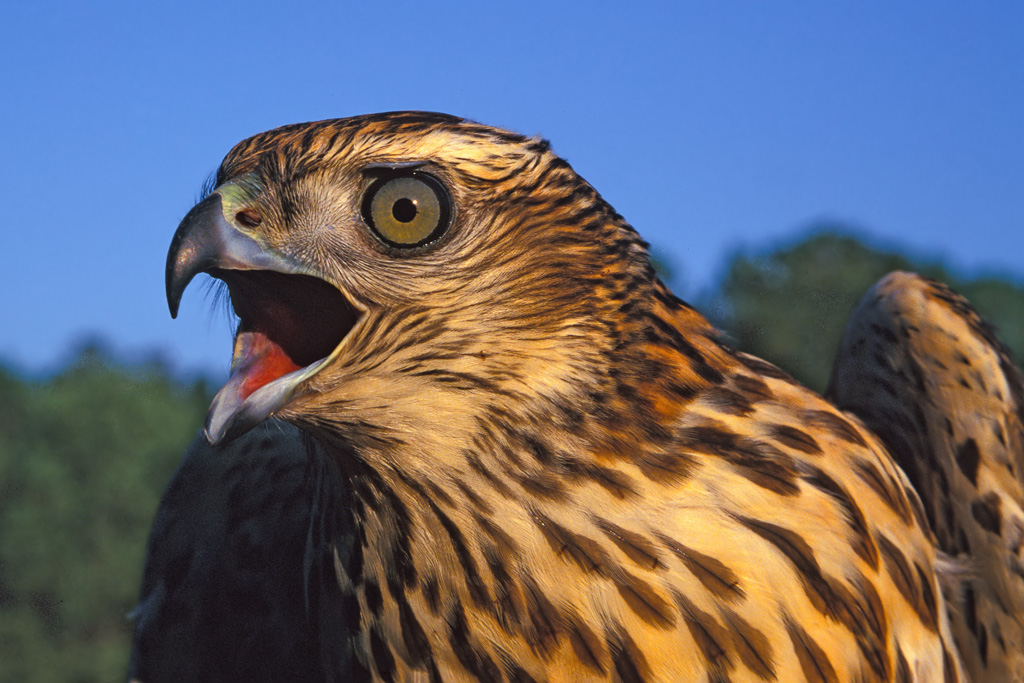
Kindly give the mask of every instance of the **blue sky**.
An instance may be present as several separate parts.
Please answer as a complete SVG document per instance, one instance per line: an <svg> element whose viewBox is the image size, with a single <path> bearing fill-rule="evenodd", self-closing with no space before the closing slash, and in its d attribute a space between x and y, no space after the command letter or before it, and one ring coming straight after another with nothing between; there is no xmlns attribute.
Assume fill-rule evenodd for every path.
<svg viewBox="0 0 1024 683"><path fill-rule="evenodd" d="M436 109L546 138L646 237L675 261L682 295L692 296L713 284L727 256L739 248L767 249L822 218L848 222L874 241L940 259L967 274L995 272L1024 283L1024 3L865 2L521 3L345 3L321 3L5 3L0 11L0 191L4 264L0 271L0 361L36 374L58 366L77 339L99 334L121 352L140 356L158 349L180 369L226 373L231 341L226 319L193 285L175 322L168 316L163 293L163 262L171 234L226 151L241 138L281 124L398 109Z"/></svg>

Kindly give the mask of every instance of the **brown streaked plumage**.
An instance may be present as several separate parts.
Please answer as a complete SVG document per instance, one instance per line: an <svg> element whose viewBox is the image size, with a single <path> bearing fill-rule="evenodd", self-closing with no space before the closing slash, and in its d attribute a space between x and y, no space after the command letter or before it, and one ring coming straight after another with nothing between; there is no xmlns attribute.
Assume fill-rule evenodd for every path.
<svg viewBox="0 0 1024 683"><path fill-rule="evenodd" d="M290 603L313 631L322 681L964 681L939 575L940 562L919 497L876 435L772 365L729 349L703 317L669 292L653 273L642 238L543 142L443 115L407 112L295 125L257 135L237 145L220 166L215 190L181 223L168 259L168 295L173 310L191 276L204 270L226 281L240 319L232 376L212 407L206 433L213 441L233 439L272 414L298 426L314 440L307 457L318 483L301 497L310 519L303 546L282 555L293 567L301 555L304 603ZM258 500L274 505L274 477L242 478L240 470L204 480L203 492L224 487L230 506L274 527ZM174 675L150 663L161 645L159 628L138 637L132 675L152 683ZM245 531L254 548L290 532L253 525ZM161 619L144 593L140 632ZM200 611L174 613L183 620L215 618ZM158 557L164 545L155 531L150 554ZM271 457L254 463L256 473L266 472ZM292 628L277 635L285 643L297 638Z"/></svg>
<svg viewBox="0 0 1024 683"><path fill-rule="evenodd" d="M953 631L971 682L1024 681L1024 414L1024 382L1020 371L989 327L962 297L936 281L897 271L879 282L865 297L851 319L838 356L829 394L839 405L856 413L881 437L918 492L940 549L950 557L948 570L940 573L940 583L948 603Z"/></svg>

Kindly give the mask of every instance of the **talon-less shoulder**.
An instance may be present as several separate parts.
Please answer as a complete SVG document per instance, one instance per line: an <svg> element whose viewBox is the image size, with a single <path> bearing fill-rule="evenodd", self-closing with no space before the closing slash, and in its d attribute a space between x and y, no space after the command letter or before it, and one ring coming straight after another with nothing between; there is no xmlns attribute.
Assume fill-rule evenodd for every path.
<svg viewBox="0 0 1024 683"><path fill-rule="evenodd" d="M731 350L702 316L668 291L654 274L644 241L546 142L444 115L402 112L287 126L243 140L224 158L213 189L181 222L167 258L167 294L173 314L188 282L201 271L225 281L239 322L230 378L213 402L204 431L212 445L196 445L164 498L150 544L130 675L137 680L526 681L966 681L965 669L982 681L998 659L1004 673L1020 647L1019 574L965 570L972 557L1020 558L998 535L1020 521L1021 393L1018 374L989 335L965 332L948 341L923 324L907 340L873 320L848 334L883 337L890 352L840 361L832 392L869 423L839 409L765 361ZM953 370L966 373L962 399L922 403L918 397ZM960 299L932 295L927 306L975 331L974 314ZM856 371L885 366L884 402ZM975 433L959 416L967 405L984 412ZM916 372L885 363L902 352L917 357ZM253 429L271 417L296 425L304 436L275 427ZM890 454L911 428L921 447ZM949 366L959 350L975 373ZM970 605L955 583L970 573ZM908 275L907 291L934 291ZM937 482L938 498L912 486ZM1007 481L1016 500L1000 499Z"/></svg>

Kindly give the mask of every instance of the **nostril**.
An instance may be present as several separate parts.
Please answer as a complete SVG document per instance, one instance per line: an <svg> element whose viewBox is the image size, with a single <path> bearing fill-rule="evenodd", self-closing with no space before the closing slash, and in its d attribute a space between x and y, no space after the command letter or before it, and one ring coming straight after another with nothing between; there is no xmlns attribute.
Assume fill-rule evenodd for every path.
<svg viewBox="0 0 1024 683"><path fill-rule="evenodd" d="M256 210L249 208L238 211L235 216L235 217L238 222L245 227L249 228L253 228L257 226L261 223L262 219L261 215Z"/></svg>

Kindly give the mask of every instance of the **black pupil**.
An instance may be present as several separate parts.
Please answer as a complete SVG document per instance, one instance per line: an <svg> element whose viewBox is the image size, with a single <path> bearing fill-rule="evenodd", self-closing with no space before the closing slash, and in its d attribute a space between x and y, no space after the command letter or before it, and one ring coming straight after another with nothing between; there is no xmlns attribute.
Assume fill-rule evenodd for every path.
<svg viewBox="0 0 1024 683"><path fill-rule="evenodd" d="M407 223L413 220L417 213L417 208L415 203L411 200L407 198L403 198L396 201L392 208L393 217L398 221L403 223Z"/></svg>

